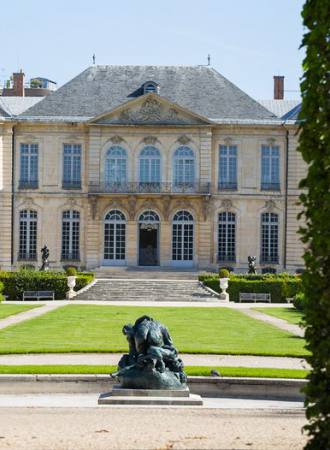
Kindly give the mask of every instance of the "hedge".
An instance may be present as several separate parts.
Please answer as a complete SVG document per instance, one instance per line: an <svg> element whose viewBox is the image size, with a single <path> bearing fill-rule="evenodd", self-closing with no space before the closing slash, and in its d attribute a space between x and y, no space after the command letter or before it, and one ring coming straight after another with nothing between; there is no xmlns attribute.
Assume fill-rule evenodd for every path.
<svg viewBox="0 0 330 450"><path fill-rule="evenodd" d="M4 285L1 281L0 283L0 302L2 302L4 298L2 294L4 287Z"/></svg>
<svg viewBox="0 0 330 450"><path fill-rule="evenodd" d="M15 300L22 299L23 293L25 291L49 290L55 292L55 299L65 299L65 295L68 290L66 273L50 271L48 272L43 272L27 270L20 270L13 272L0 272L0 283L3 283L4 287L4 294L7 296L8 300ZM91 273L77 273L76 284L75 290L78 291L92 281L95 276Z"/></svg>
<svg viewBox="0 0 330 450"><path fill-rule="evenodd" d="M301 291L302 282L300 277L296 276L291 276L287 274L273 275L256 275L230 275L228 291L231 301L239 302L239 292L254 293L271 293L271 302L276 303L286 302L286 297L294 297L297 293ZM218 276L205 274L207 275L200 275L199 280L218 293L220 291L219 284L219 280Z"/></svg>

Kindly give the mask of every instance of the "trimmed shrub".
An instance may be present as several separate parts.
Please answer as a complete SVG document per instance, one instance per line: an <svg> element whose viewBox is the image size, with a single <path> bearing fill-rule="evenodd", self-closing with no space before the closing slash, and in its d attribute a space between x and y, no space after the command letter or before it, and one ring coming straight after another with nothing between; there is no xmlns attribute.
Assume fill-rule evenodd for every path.
<svg viewBox="0 0 330 450"><path fill-rule="evenodd" d="M1 303L4 299L4 295L3 297L2 293L4 289L4 285L0 280L0 301Z"/></svg>
<svg viewBox="0 0 330 450"><path fill-rule="evenodd" d="M77 276L77 272L76 268L71 266L72 267L68 267L66 270L66 275L69 276Z"/></svg>
<svg viewBox="0 0 330 450"><path fill-rule="evenodd" d="M67 284L67 275L62 272L57 272L49 271L45 272L24 270L20 270L15 272L0 272L0 282L2 282L4 286L4 294L7 295L9 300L13 300L22 299L23 293L25 291L49 290L55 292L55 299L64 299L68 289ZM81 289L92 281L94 277L94 275L90 273L78 273L76 280L76 291Z"/></svg>
<svg viewBox="0 0 330 450"><path fill-rule="evenodd" d="M294 298L294 299L293 303L296 309L300 311L304 311L305 303L306 301L305 296L303 292L299 292Z"/></svg>
<svg viewBox="0 0 330 450"><path fill-rule="evenodd" d="M302 282L300 277L287 274L270 274L264 275L254 274L248 275L231 275L229 282L228 292L230 296L230 301L239 302L239 292L254 293L271 293L271 302L276 303L286 302L286 297L294 297L297 293L301 291ZM217 292L219 292L219 277L213 274L207 274L203 275L200 275L199 280L212 289Z"/></svg>
<svg viewBox="0 0 330 450"><path fill-rule="evenodd" d="M229 278L230 274L228 270L225 268L220 268L219 271L219 278Z"/></svg>

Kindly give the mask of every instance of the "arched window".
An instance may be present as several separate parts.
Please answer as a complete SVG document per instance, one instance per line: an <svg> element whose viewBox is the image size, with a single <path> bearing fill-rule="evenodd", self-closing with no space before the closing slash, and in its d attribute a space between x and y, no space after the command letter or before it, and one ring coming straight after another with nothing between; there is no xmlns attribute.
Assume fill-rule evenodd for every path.
<svg viewBox="0 0 330 450"><path fill-rule="evenodd" d="M143 88L144 90L144 94L151 93L158 93L158 88L157 84L151 81L145 83Z"/></svg>
<svg viewBox="0 0 330 450"><path fill-rule="evenodd" d="M145 190L152 189L150 190L155 190L159 189L160 185L161 177L161 158L159 150L153 146L145 146L141 151L139 157L139 176L140 186Z"/></svg>
<svg viewBox="0 0 330 450"><path fill-rule="evenodd" d="M193 260L194 234L194 220L192 215L187 211L179 211L174 215L172 225L172 258L173 262L177 263L181 263L191 265Z"/></svg>
<svg viewBox="0 0 330 450"><path fill-rule="evenodd" d="M160 221L158 214L156 212L149 210L147 210L142 213L139 218L139 223L159 223Z"/></svg>
<svg viewBox="0 0 330 450"><path fill-rule="evenodd" d="M62 217L62 260L71 260L80 261L80 215L79 211L72 210L68 210L63 212Z"/></svg>
<svg viewBox="0 0 330 450"><path fill-rule="evenodd" d="M173 181L176 188L194 187L195 178L195 156L193 151L190 147L186 146L181 146L177 148L174 154L174 162Z"/></svg>
<svg viewBox="0 0 330 450"><path fill-rule="evenodd" d="M278 241L279 225L278 214L274 213L267 212L261 214L261 263L278 263L279 256L278 253Z"/></svg>
<svg viewBox="0 0 330 450"><path fill-rule="evenodd" d="M235 213L231 212L220 212L218 218L218 262L235 262L236 244L236 217Z"/></svg>
<svg viewBox="0 0 330 450"><path fill-rule="evenodd" d="M37 211L33 210L20 210L19 221L19 259L26 260L37 260Z"/></svg>
<svg viewBox="0 0 330 450"><path fill-rule="evenodd" d="M107 150L105 162L105 184L112 186L115 185L119 185L126 183L127 179L127 153L125 149L120 146L115 145L111 147Z"/></svg>
<svg viewBox="0 0 330 450"><path fill-rule="evenodd" d="M111 264L125 264L126 232L126 220L125 216L121 211L117 210L112 210L105 215L104 228L104 258L105 262L109 262Z"/></svg>

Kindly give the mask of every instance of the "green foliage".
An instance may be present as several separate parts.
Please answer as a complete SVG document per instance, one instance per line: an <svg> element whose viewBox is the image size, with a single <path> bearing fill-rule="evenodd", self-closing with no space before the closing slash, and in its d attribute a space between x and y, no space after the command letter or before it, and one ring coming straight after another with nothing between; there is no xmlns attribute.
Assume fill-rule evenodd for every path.
<svg viewBox="0 0 330 450"><path fill-rule="evenodd" d="M305 309L305 302L306 304L305 294L302 292L297 293L296 296L295 295L293 303L296 309L300 311L304 311Z"/></svg>
<svg viewBox="0 0 330 450"><path fill-rule="evenodd" d="M291 275L284 273L286 274L267 274L263 275L259 274L243 275L231 275L229 282L228 292L231 301L239 302L239 292L254 293L271 293L271 302L276 303L286 302L286 297L294 297L302 288L302 282L300 277ZM217 292L219 292L219 280L218 276L205 274L199 276L199 280L212 289Z"/></svg>
<svg viewBox="0 0 330 450"><path fill-rule="evenodd" d="M56 299L64 299L68 289L67 284L67 277L65 273L49 271L45 272L26 270L21 270L14 272L0 272L0 280L4 286L4 294L7 295L9 300L15 300L22 299L23 293L25 291L49 290L55 292ZM93 275L89 273L78 273L76 281L76 286L75 290L78 291L93 280Z"/></svg>
<svg viewBox="0 0 330 450"><path fill-rule="evenodd" d="M220 268L219 271L219 278L229 278L230 274L228 270L225 268Z"/></svg>
<svg viewBox="0 0 330 450"><path fill-rule="evenodd" d="M303 281L305 297L305 315L307 348L312 352L308 360L312 367L306 392L306 414L309 424L305 427L310 437L305 449L330 449L330 285L330 227L329 223L330 213L330 105L330 0L306 0L302 13L305 30L302 45L307 50L303 66L304 70L301 86L302 96L302 108L301 113L302 123L299 144L299 150L308 165L308 174L299 186L306 191L300 196L303 207L302 215L306 225L301 229L302 239L306 249L304 257L306 269L303 275Z"/></svg>
<svg viewBox="0 0 330 450"><path fill-rule="evenodd" d="M3 295L2 294L2 293L4 289L4 285L0 280L0 301L1 303L4 299Z"/></svg>
<svg viewBox="0 0 330 450"><path fill-rule="evenodd" d="M70 267L66 268L66 275L69 276L75 276L77 275L77 271L75 267Z"/></svg>

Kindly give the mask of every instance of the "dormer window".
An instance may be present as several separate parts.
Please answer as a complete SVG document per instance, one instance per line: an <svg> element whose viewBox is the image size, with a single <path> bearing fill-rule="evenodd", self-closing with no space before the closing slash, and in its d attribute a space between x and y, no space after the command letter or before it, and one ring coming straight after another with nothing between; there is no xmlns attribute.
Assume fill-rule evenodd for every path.
<svg viewBox="0 0 330 450"><path fill-rule="evenodd" d="M144 84L143 88L144 90L144 94L153 93L158 93L159 91L159 85L156 83L152 81L148 81Z"/></svg>

